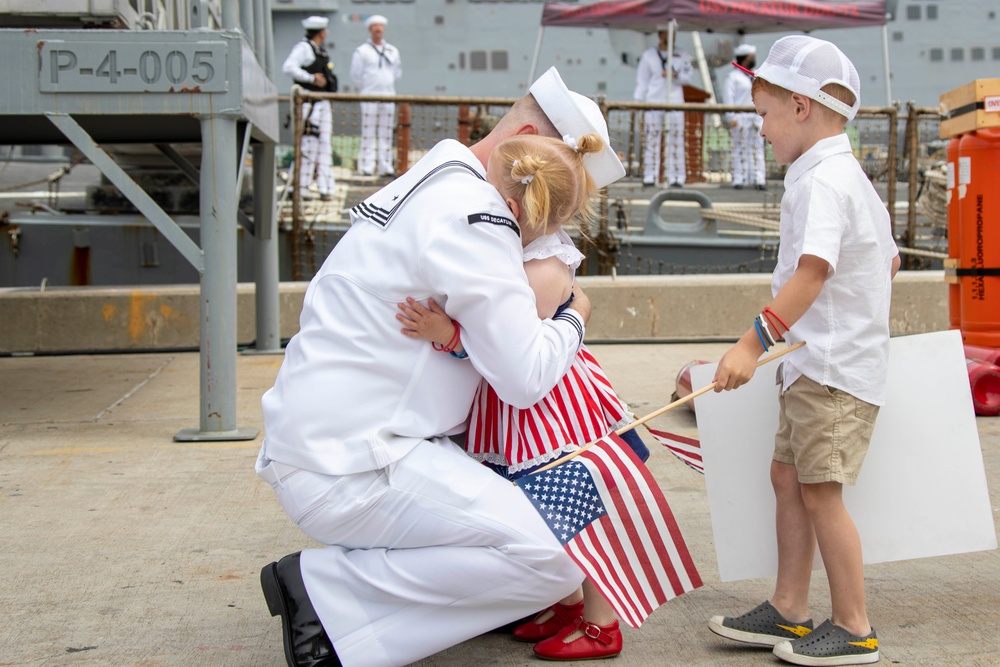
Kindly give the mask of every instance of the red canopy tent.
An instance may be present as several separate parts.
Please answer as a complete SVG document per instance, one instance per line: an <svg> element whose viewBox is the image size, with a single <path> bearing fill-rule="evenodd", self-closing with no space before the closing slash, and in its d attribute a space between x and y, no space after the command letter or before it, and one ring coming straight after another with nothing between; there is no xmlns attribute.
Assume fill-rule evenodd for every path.
<svg viewBox="0 0 1000 667"><path fill-rule="evenodd" d="M687 31L742 34L772 32L805 32L821 29L882 26L883 60L887 103L890 103L888 48L886 31L887 9L885 0L602 0L586 5L557 2L544 2L538 39L529 77L529 84L534 78L544 27L604 27L653 32L658 25L674 21L677 29Z"/></svg>
<svg viewBox="0 0 1000 667"><path fill-rule="evenodd" d="M886 24L886 3L882 0L836 1L826 0L605 0L586 5L551 2L544 3L541 26L599 26L652 31L656 24L677 20L679 30L735 33L739 34L784 31L810 31L815 29L878 26Z"/></svg>

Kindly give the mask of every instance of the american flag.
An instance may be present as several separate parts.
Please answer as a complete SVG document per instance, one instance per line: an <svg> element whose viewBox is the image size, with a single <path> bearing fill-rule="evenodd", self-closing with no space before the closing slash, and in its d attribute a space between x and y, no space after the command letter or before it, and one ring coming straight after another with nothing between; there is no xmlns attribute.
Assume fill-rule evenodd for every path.
<svg viewBox="0 0 1000 667"><path fill-rule="evenodd" d="M649 433L679 459L697 472L704 474L704 468L700 442L699 440L664 431L651 428L647 426Z"/></svg>
<svg viewBox="0 0 1000 667"><path fill-rule="evenodd" d="M611 603L619 618L636 629L660 605L672 598L701 586L702 582L674 518L659 487L646 467L617 435L613 433L598 440L575 457L552 468L524 476L516 481L571 557Z"/></svg>

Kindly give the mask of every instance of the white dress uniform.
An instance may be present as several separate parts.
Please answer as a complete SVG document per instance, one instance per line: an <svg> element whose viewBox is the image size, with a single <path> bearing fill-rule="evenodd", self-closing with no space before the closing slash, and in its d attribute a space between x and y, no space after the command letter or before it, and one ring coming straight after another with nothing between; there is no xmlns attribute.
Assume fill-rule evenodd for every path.
<svg viewBox="0 0 1000 667"><path fill-rule="evenodd" d="M378 174L393 174L394 170L392 139L395 107L394 103L362 102L361 107L361 144L358 157L358 170L366 174L374 174L377 166ZM399 50L385 41L378 47L370 39L355 49L351 60L350 78L361 94L395 95L395 82L401 77L401 62Z"/></svg>
<svg viewBox="0 0 1000 667"><path fill-rule="evenodd" d="M731 128L732 146L732 174L734 186L757 185L765 185L765 163L764 140L760 133L762 120L757 113L730 113L725 116L727 121L735 120L738 124ZM751 94L752 78L745 73L735 68L728 75L724 83L723 98L725 104L743 106L754 106Z"/></svg>
<svg viewBox="0 0 1000 667"><path fill-rule="evenodd" d="M471 458L446 436L464 432L475 388L484 377L504 400L526 408L544 397L568 370L582 341L583 321L572 309L550 320L539 321L524 271L520 232L500 194L485 181L485 169L467 147L445 139L401 177L351 210L352 226L307 287L298 333L289 343L274 386L262 398L266 434L257 465L258 474L272 485L284 509L303 531L327 547L302 551L301 570L310 600L344 665L404 665L543 608L576 589L583 577L520 490ZM407 297L436 300L462 326L462 342L470 358L462 361L400 333L396 304Z"/></svg>
<svg viewBox="0 0 1000 667"><path fill-rule="evenodd" d="M304 192L315 177L320 195L332 195L334 191L334 179L332 167L332 108L329 101L321 100L316 102L303 104L302 114L304 119L318 128L318 135L304 134L301 141L302 156L301 171L298 180L299 187ZM295 44L282 66L282 73L301 84L312 84L315 76L304 69L315 62L317 57L315 48L308 40L304 39Z"/></svg>
<svg viewBox="0 0 1000 667"><path fill-rule="evenodd" d="M666 182L684 184L686 179L685 160L684 111L645 111L644 119L643 183L658 183L661 158L661 137L666 114ZM673 71L671 89L667 90L667 69L668 53L653 46L642 54L638 65L634 100L639 102L662 103L684 103L683 85L690 84L693 74L693 68L689 56L676 48L671 63Z"/></svg>

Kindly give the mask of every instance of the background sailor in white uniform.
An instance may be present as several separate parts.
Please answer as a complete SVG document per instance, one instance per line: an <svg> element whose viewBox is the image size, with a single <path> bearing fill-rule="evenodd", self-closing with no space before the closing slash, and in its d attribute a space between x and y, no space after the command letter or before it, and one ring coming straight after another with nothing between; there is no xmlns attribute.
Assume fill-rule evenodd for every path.
<svg viewBox="0 0 1000 667"><path fill-rule="evenodd" d="M766 189L765 172L764 138L760 135L761 119L757 112L747 113L728 113L725 118L731 131L732 145L732 175L734 188L741 189L746 186L753 186L760 190ZM723 100L726 105L753 106L751 91L753 78L739 68L735 68L727 75L723 90ZM752 71L755 65L756 48L748 44L739 44L734 51L735 61L739 66Z"/></svg>
<svg viewBox="0 0 1000 667"><path fill-rule="evenodd" d="M642 54L638 63L634 101L656 103L684 103L683 85L691 83L693 70L689 55L675 47L672 58L667 50L668 32L665 28L658 32L659 43ZM648 186L658 184L661 159L661 137L666 119L666 158L665 181L674 187L683 185L686 179L685 164L684 111L657 111L644 112L643 185ZM667 89L668 63L672 70L670 90Z"/></svg>
<svg viewBox="0 0 1000 667"><path fill-rule="evenodd" d="M360 94L395 95L395 83L401 76L401 61L398 49L383 40L387 19L381 15L373 15L364 22L371 37L356 48L352 56L350 76ZM393 148L392 144L395 104L390 102L362 102L361 107L361 142L357 162L358 171L365 175L373 175L376 169L379 175L394 175Z"/></svg>
<svg viewBox="0 0 1000 667"><path fill-rule="evenodd" d="M334 191L331 142L332 130L332 107L328 100L304 103L302 111L304 126L301 142L302 157L298 185L303 194L315 177L320 195L324 200L331 198ZM303 20L302 24L306 31L304 39L295 44L282 66L282 72L307 90L318 92L336 92L337 87L332 64L324 45L327 34L328 18L313 15Z"/></svg>
<svg viewBox="0 0 1000 667"><path fill-rule="evenodd" d="M624 169L607 140L607 126L595 102L567 90L554 68L542 76L484 139L468 149L452 139L441 142L403 176L352 209L352 226L307 288L298 332L289 343L274 386L262 398L266 435L257 463L258 474L271 484L285 510L303 531L327 547L292 554L263 568L260 581L272 615L281 615L288 665L405 665L541 609L572 592L584 578L520 490L467 455L449 436L464 432L475 388L484 377L506 401L527 407L548 393L569 367L581 342L590 304L584 297L556 318L540 321L524 271L520 231L501 195L484 180L487 157L499 141L522 132L574 137L598 131L607 143L601 152L584 155L584 164L599 188L623 176ZM462 342L471 359L461 361L401 335L395 316L397 303L409 296L434 299L462 324Z"/></svg>

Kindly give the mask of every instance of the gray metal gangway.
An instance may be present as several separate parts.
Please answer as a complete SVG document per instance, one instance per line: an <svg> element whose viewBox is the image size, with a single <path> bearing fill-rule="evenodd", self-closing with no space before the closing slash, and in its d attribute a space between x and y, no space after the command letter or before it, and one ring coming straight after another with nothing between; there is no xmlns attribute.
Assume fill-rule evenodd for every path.
<svg viewBox="0 0 1000 667"><path fill-rule="evenodd" d="M238 428L236 418L237 229L241 223L253 233L256 291L257 352L280 352L277 235L275 208L275 154L279 131L270 0L189 2L179 15L137 13L133 4L122 2L102 3L111 8L110 15L78 15L25 2L5 17L0 33L0 61L5 69L4 85L0 90L0 145L73 144L197 270L200 277L200 419L198 428L183 429L173 437L180 441L253 439L258 429ZM114 145L150 144L199 187L200 245L190 238L114 158ZM250 154L253 159L254 206L252 219L238 211L239 193ZM179 149L175 144L200 144L200 165Z"/></svg>

